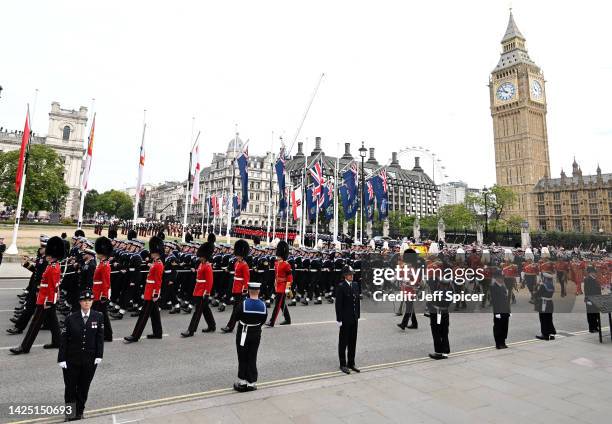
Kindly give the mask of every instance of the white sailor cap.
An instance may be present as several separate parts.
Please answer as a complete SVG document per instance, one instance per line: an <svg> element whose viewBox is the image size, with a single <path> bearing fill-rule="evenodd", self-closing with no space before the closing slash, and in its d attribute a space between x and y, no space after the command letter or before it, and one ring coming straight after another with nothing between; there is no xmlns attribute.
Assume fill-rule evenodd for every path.
<svg viewBox="0 0 612 424"><path fill-rule="evenodd" d="M257 282L249 282L248 284L248 288L251 289L260 289L261 285L261 283Z"/></svg>

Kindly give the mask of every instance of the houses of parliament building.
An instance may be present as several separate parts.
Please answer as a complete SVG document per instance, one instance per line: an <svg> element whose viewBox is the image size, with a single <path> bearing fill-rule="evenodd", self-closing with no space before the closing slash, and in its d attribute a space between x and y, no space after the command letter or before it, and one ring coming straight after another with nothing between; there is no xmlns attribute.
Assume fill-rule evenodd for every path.
<svg viewBox="0 0 612 424"><path fill-rule="evenodd" d="M545 81L542 69L530 58L525 44L526 40L518 28L511 11L507 29L501 42L502 50L499 62L491 74L489 82L491 115L493 120L496 173L497 185L512 189L516 196L516 202L506 211L507 216L517 215L526 219L531 230L549 231L554 230L612 234L612 174L602 174L599 165L595 175L584 175L574 158L571 178L562 170L559 178L551 178L546 118L547 108Z"/></svg>

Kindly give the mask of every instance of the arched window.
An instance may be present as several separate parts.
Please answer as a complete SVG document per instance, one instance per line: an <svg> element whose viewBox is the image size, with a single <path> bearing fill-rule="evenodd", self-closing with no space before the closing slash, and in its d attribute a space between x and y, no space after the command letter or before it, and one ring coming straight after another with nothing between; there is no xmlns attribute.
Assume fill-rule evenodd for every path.
<svg viewBox="0 0 612 424"><path fill-rule="evenodd" d="M70 137L71 130L69 126L67 124L63 129L63 137L62 137L64 141L68 141Z"/></svg>

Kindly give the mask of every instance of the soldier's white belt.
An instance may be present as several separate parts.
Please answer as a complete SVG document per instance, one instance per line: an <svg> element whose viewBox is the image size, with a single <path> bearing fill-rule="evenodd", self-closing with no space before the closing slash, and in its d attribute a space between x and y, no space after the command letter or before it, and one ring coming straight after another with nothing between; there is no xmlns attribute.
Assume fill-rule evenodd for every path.
<svg viewBox="0 0 612 424"><path fill-rule="evenodd" d="M171 270L165 270L164 273L170 273L173 271Z"/></svg>
<svg viewBox="0 0 612 424"><path fill-rule="evenodd" d="M48 284L40 284L39 287L48 287Z"/></svg>
<svg viewBox="0 0 612 424"><path fill-rule="evenodd" d="M204 283L208 282L206 280L196 279L196 283Z"/></svg>
<svg viewBox="0 0 612 424"><path fill-rule="evenodd" d="M240 320L239 323L243 325L242 329L240 341L240 346L244 346L246 340L247 332L249 327L257 327L260 325L258 324L247 324Z"/></svg>
<svg viewBox="0 0 612 424"><path fill-rule="evenodd" d="M157 283L153 280L146 280L146 283L153 284Z"/></svg>
<svg viewBox="0 0 612 424"><path fill-rule="evenodd" d="M93 284L95 285L102 284L102 281L94 281Z"/></svg>
<svg viewBox="0 0 612 424"><path fill-rule="evenodd" d="M235 277L234 280L237 281L242 281L245 279L240 277Z"/></svg>
<svg viewBox="0 0 612 424"><path fill-rule="evenodd" d="M130 268L127 270L131 271L135 271L135 268Z"/></svg>

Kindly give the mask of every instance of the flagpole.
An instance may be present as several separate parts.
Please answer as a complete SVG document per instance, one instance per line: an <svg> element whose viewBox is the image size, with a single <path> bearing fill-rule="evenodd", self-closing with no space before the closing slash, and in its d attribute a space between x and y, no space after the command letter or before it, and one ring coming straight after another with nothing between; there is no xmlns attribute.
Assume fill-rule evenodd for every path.
<svg viewBox="0 0 612 424"><path fill-rule="evenodd" d="M272 232L270 235L270 240L272 240L275 238L276 232L276 209L277 205L276 200L276 196L272 205L273 212L272 219Z"/></svg>
<svg viewBox="0 0 612 424"><path fill-rule="evenodd" d="M270 222L272 211L271 212L272 207L273 181L273 175L275 170L275 166L274 155L272 154L273 148L274 131L272 131L272 137L270 145L270 153L272 157L271 165L270 182L270 186L268 204L267 228L266 233L266 240L269 245L271 240L270 235L270 226L271 222Z"/></svg>
<svg viewBox="0 0 612 424"><path fill-rule="evenodd" d="M81 178L81 194L79 210L78 221L77 227L80 229L82 228L84 206L85 194L86 196L85 178L84 178L87 172L87 177L89 180L89 169L85 170L84 168ZM95 129L95 118L96 114L94 113L90 130L90 135L88 141L88 145L86 153L86 165L91 166L92 157L89 154L89 146L92 141L91 139L93 135L92 133L92 129ZM95 99L92 99L92 112L93 110L93 104L95 103ZM89 162L87 165L87 156L89 156Z"/></svg>
<svg viewBox="0 0 612 424"><path fill-rule="evenodd" d="M233 150L234 156L231 162L231 182L230 187L231 191L228 197L228 205L227 226L226 231L227 243L231 243L231 239L230 232L231 228L232 212L233 206L234 184L235 171L236 155L238 135L238 131L237 130L234 142Z"/></svg>
<svg viewBox="0 0 612 424"><path fill-rule="evenodd" d="M212 231L213 229L212 233L215 234L216 226L216 214L213 208L213 214ZM215 203L217 206L217 211L218 209L218 198L217 194L214 195L215 199ZM210 203L212 203L212 194L211 197L209 205L209 215L210 213Z"/></svg>
<svg viewBox="0 0 612 424"><path fill-rule="evenodd" d="M286 202L285 215L286 219L285 220L285 241L288 241L288 237L289 207L289 200L288 198ZM290 179L288 179L289 181L289 186L288 197L290 197L293 190L293 186Z"/></svg>
<svg viewBox="0 0 612 424"><path fill-rule="evenodd" d="M30 131L25 153L25 159L23 163L22 172L17 206L11 244L6 251L7 254L14 255L18 255L17 240L23 199L26 177L26 173L29 150L29 145L32 135L32 128L29 110L29 103L27 106L27 115L26 120ZM35 98L37 97L38 89L36 89Z"/></svg>
<svg viewBox="0 0 612 424"><path fill-rule="evenodd" d="M206 189L205 187L204 192L202 197L201 208L202 217L201 220L201 233L203 237L204 235L204 228L205 210L204 205L206 197Z"/></svg>
<svg viewBox="0 0 612 424"><path fill-rule="evenodd" d="M319 200L318 198L315 200L316 204L316 209L315 228L315 236L313 244L313 248L317 248L318 234L319 212ZM319 196L321 195L320 193Z"/></svg>
<svg viewBox="0 0 612 424"><path fill-rule="evenodd" d="M145 170L140 168L142 167L144 168L144 164L140 164L140 156L142 156L145 137L146 125L146 110L145 108L144 113L143 122L143 130L141 144L141 150L139 154L139 171L137 187L136 186L135 200L133 218L133 223L135 226L138 216L138 206L140 195L140 191L142 183L142 174Z"/></svg>
<svg viewBox="0 0 612 424"><path fill-rule="evenodd" d="M338 186L338 180L339 158L339 142L337 142L337 153L336 162L334 170L334 194L333 192L334 198L334 232L333 237L334 245L338 240L338 222L339 218L338 213L339 212L338 197L336 197L336 186Z"/></svg>

